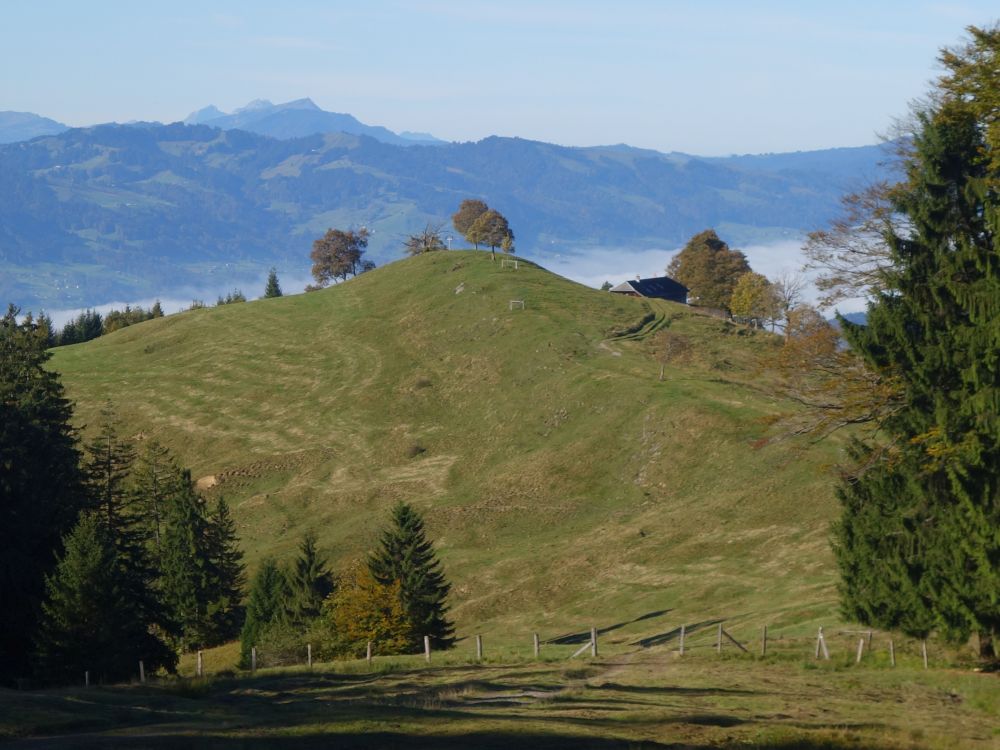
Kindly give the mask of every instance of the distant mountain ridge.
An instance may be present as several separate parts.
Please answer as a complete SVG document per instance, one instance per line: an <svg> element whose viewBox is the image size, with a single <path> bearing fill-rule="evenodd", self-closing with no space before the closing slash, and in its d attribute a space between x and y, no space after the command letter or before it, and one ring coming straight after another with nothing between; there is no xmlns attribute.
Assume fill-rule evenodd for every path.
<svg viewBox="0 0 1000 750"><path fill-rule="evenodd" d="M379 141L396 145L439 144L444 142L427 133L414 133L398 134L384 127L367 125L349 114L329 112L321 109L309 97L276 105L266 100L255 100L229 114L223 113L214 104L194 112L184 120L184 124L203 124L225 130L238 129L282 139L298 138L318 134L338 132L371 137Z"/></svg>
<svg viewBox="0 0 1000 750"><path fill-rule="evenodd" d="M79 307L117 300L149 299L172 291L257 279L271 265L308 272L310 242L329 227L367 226L372 232L369 254L380 264L400 256L403 238L428 223L445 225L463 197L481 197L509 217L521 253L541 260L601 248L615 268L614 249L675 248L696 232L713 226L735 246L796 236L823 225L838 212L841 194L885 172L879 147L767 156L754 161L712 159L619 146L572 148L515 138L490 137L474 143L452 143L426 148L389 144L364 135L334 133L282 140L241 130L222 130L207 125L141 124L87 127L0 147L0 302L12 301L27 308Z"/></svg>
<svg viewBox="0 0 1000 750"><path fill-rule="evenodd" d="M29 140L38 136L53 135L66 131L70 127L57 121L28 112L0 111L0 144Z"/></svg>

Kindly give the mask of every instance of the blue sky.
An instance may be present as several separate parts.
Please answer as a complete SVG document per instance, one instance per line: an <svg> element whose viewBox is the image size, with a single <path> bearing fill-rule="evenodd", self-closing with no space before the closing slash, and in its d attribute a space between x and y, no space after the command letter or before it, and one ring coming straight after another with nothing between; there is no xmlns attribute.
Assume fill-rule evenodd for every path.
<svg viewBox="0 0 1000 750"><path fill-rule="evenodd" d="M135 119L177 120L210 102L228 111L258 97L278 102L309 96L325 109L351 113L363 121L397 130L427 131L450 140L476 140L496 133L574 145L615 143L709 155L873 144L936 74L936 50L959 41L967 24L988 25L1000 16L996 2L852 2L585 0L543 2L438 0L343 2L176 2L167 3L40 0L5 4L0 29L0 110L34 111L74 125Z"/></svg>

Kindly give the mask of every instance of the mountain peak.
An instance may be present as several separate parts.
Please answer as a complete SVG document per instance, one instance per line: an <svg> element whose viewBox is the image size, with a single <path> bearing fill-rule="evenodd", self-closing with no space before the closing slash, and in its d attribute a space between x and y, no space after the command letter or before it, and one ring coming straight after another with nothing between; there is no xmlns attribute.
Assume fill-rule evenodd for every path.
<svg viewBox="0 0 1000 750"><path fill-rule="evenodd" d="M274 108L273 103L265 99L255 99L244 106L235 110L233 114L238 114Z"/></svg>
<svg viewBox="0 0 1000 750"><path fill-rule="evenodd" d="M214 105L209 105L189 114L183 121L186 124L198 124L220 117L225 116L225 113L220 110Z"/></svg>
<svg viewBox="0 0 1000 750"><path fill-rule="evenodd" d="M287 109L310 110L322 111L320 107L313 102L309 97L299 99L287 102L283 104L277 105L277 109Z"/></svg>

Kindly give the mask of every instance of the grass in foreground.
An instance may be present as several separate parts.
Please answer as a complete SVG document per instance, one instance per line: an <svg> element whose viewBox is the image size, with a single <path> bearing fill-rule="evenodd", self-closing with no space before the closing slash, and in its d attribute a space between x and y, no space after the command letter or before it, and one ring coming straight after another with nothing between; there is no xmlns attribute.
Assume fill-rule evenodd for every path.
<svg viewBox="0 0 1000 750"><path fill-rule="evenodd" d="M361 663L347 671L317 664L313 670L263 670L257 676L171 681L156 686L78 689L39 693L0 693L0 737L17 738L8 747L57 748L205 748L479 748L535 747L646 748L996 748L1000 738L995 719L1000 712L997 676L902 666L894 670L867 667L806 669L803 663L695 655L680 657L657 648L585 661L415 667L396 663L394 671L365 672Z"/></svg>

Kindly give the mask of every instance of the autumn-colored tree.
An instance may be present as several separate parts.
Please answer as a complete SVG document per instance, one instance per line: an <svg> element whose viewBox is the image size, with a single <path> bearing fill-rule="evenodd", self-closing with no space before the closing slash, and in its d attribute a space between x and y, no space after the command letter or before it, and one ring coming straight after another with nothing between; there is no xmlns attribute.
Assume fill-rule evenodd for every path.
<svg viewBox="0 0 1000 750"><path fill-rule="evenodd" d="M366 227L359 230L344 231L337 229L328 229L324 236L314 241L311 253L313 263L311 271L318 285L325 286L336 280L345 280L350 275L356 275L362 264L362 257L367 246L370 234Z"/></svg>
<svg viewBox="0 0 1000 750"><path fill-rule="evenodd" d="M708 229L692 237L685 246L671 261L667 268L667 275L689 288L689 299L696 305L728 310L734 289L740 277L751 270L745 255L738 250L730 249L726 243L720 239L714 230Z"/></svg>
<svg viewBox="0 0 1000 750"><path fill-rule="evenodd" d="M411 256L434 251L441 251L447 249L441 235L442 228L441 225L433 225L428 223L421 232L411 235L404 241L404 252Z"/></svg>
<svg viewBox="0 0 1000 750"><path fill-rule="evenodd" d="M496 248L501 246L505 241L510 243L510 247L513 248L514 235L509 226L508 220L497 211L490 209L478 217L466 234L467 240L473 243L477 248L480 243L488 245L491 249L491 255L495 258Z"/></svg>
<svg viewBox="0 0 1000 750"><path fill-rule="evenodd" d="M873 432L901 406L901 394L898 380L890 375L872 370L851 350L844 347L840 332L823 318L817 310L809 306L799 306L790 312L786 328L786 342L774 354L769 363L778 377L777 390L785 396L807 408L786 417L788 432L795 434L810 434L819 438L850 425L865 425Z"/></svg>
<svg viewBox="0 0 1000 750"><path fill-rule="evenodd" d="M760 328L765 322L774 320L778 314L778 304L775 292L771 283L764 275L753 272L748 272L740 276L734 289L729 305L732 315L737 319Z"/></svg>
<svg viewBox="0 0 1000 750"><path fill-rule="evenodd" d="M411 625L401 598L401 584L398 580L385 584L375 580L365 563L355 562L338 579L334 593L325 600L319 626L327 641L323 649L333 655L359 657L365 654L368 640L372 642L375 650L380 654L400 654L411 650Z"/></svg>
<svg viewBox="0 0 1000 750"><path fill-rule="evenodd" d="M478 218L490 208L484 201L476 199L466 199L462 201L458 210L452 217L452 222L457 232L464 236L468 234L469 230Z"/></svg>

